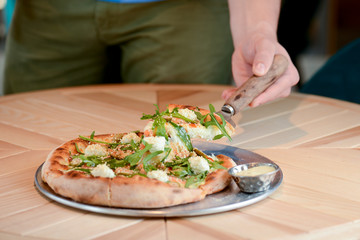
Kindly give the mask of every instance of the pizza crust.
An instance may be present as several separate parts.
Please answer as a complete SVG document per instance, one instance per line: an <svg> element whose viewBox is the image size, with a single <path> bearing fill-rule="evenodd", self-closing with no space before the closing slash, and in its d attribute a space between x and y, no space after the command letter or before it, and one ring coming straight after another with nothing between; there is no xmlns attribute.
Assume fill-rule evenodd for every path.
<svg viewBox="0 0 360 240"><path fill-rule="evenodd" d="M131 178L123 177L123 176L112 179L111 186L111 206L131 208L159 208L194 202L202 200L205 196L204 192L200 189L190 189L177 187L173 187L169 184L157 180L144 177L138 175Z"/></svg>
<svg viewBox="0 0 360 240"><path fill-rule="evenodd" d="M231 180L231 177L227 170L223 169L220 169L215 172L210 173L207 177L205 181L205 184L199 187L206 193L206 195L212 194L218 192L222 190L228 186ZM223 162L222 165L228 169L235 166L236 165L234 161L230 158L224 155L219 155L215 156L221 161Z"/></svg>

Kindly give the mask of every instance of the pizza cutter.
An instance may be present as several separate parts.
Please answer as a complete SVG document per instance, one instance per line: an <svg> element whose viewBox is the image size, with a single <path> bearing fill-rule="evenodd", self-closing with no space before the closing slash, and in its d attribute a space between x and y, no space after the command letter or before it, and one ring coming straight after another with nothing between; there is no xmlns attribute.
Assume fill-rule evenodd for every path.
<svg viewBox="0 0 360 240"><path fill-rule="evenodd" d="M263 92L269 87L284 73L288 66L288 61L285 56L278 54L274 56L273 62L269 70L265 75L261 76L256 76L254 75L248 79L245 83L234 91L232 95L228 98L223 106L222 105L221 111L217 112L223 115L226 121L227 121L234 127L236 126L235 122L231 118L238 113L255 99L259 95Z"/></svg>

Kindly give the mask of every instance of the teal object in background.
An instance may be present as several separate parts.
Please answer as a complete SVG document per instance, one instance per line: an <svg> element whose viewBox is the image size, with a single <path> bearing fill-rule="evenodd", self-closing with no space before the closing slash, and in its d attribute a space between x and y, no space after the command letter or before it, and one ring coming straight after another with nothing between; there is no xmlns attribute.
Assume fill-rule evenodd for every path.
<svg viewBox="0 0 360 240"><path fill-rule="evenodd" d="M342 48L327 61L324 66L309 79L300 90L300 92L329 97L352 102L360 104L360 37L343 48Z"/></svg>
<svg viewBox="0 0 360 240"><path fill-rule="evenodd" d="M16 0L7 0L5 6L4 10L4 14L5 20L4 18L5 23L6 33L9 29L12 18L15 7Z"/></svg>

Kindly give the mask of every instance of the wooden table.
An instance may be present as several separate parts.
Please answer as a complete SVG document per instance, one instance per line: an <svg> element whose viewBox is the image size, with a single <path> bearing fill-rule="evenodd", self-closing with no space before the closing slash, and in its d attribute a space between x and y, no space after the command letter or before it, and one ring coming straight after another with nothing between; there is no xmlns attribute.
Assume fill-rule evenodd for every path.
<svg viewBox="0 0 360 240"><path fill-rule="evenodd" d="M253 205L223 213L196 217L176 218L145 219L104 215L87 212L63 206L46 198L38 192L34 186L34 175L36 170L51 150L65 141L75 138L80 134L89 134L94 130L98 133L125 132L144 128L146 122L139 120L143 113L154 113L154 103L163 108L169 103L190 104L205 108L211 103L218 109L224 104L219 95L227 86L143 85L108 85L62 89L12 95L0 97L0 239L169 239L352 239L360 239L360 105L326 98L294 94L287 98L255 108L245 110L240 118L235 119L239 124L232 142L221 140L220 142L253 151L266 157L277 163L283 169L284 177L282 185L273 195Z"/></svg>

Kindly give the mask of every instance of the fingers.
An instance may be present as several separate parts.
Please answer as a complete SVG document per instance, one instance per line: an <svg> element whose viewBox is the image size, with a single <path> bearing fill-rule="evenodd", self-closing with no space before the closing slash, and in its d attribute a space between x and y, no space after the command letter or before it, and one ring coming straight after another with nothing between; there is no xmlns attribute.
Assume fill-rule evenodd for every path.
<svg viewBox="0 0 360 240"><path fill-rule="evenodd" d="M276 82L257 97L250 104L251 107L256 107L267 102L274 100L278 98L282 98L287 97L291 93L291 89L299 80L299 76L298 72L295 67L291 62L288 69L283 76L279 78Z"/></svg>
<svg viewBox="0 0 360 240"><path fill-rule="evenodd" d="M253 74L252 69L252 62L250 63L246 60L244 54L243 56L243 52L236 48L232 56L232 69L234 80L237 86L240 86Z"/></svg>
<svg viewBox="0 0 360 240"><path fill-rule="evenodd" d="M262 76L268 72L274 59L275 54L281 54L287 57L289 61L289 65L286 71L275 83L254 99L250 105L251 107L255 107L278 98L286 97L290 94L292 86L294 86L299 80L299 75L297 70L293 64L287 52L277 41L272 35L262 34L255 34L246 38L249 41L244 41L242 45L235 50L232 60L232 67L234 80L237 86L239 87L253 75ZM231 96L235 89L227 89L222 94L222 98L227 99Z"/></svg>
<svg viewBox="0 0 360 240"><path fill-rule="evenodd" d="M274 100L278 98L284 98L290 95L292 86L296 85L299 80L299 74L297 70L293 64L290 59L289 60L289 66L285 73L271 86L253 100L249 105L251 107L256 107L270 101ZM222 98L226 100L229 98L236 89L232 88L230 89L226 89L222 94ZM281 53L289 58L287 54L285 52L281 52Z"/></svg>
<svg viewBox="0 0 360 240"><path fill-rule="evenodd" d="M222 96L223 99L226 100L234 93L236 89L234 88L230 88L232 89L227 89L223 91Z"/></svg>

